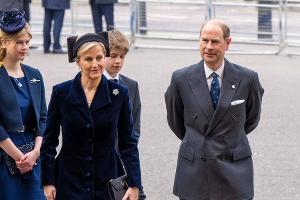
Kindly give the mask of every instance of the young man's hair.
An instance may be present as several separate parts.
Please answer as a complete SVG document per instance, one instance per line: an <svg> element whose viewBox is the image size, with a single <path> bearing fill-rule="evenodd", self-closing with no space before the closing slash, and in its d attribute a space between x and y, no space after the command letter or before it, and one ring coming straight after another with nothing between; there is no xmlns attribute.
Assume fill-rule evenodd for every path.
<svg viewBox="0 0 300 200"><path fill-rule="evenodd" d="M110 31L108 32L109 40L109 47L110 51L112 49L120 50L126 54L128 52L129 48L129 43L125 35L120 31L115 29L115 30Z"/></svg>

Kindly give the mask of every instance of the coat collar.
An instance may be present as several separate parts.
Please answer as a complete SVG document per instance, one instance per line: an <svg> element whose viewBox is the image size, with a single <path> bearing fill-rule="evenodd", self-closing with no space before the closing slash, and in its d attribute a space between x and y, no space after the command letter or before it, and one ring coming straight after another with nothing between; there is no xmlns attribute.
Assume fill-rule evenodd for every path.
<svg viewBox="0 0 300 200"><path fill-rule="evenodd" d="M100 84L99 84L91 105L89 109L92 111L94 111L103 107L111 103L111 100L109 94L109 89L108 82L104 75L102 75ZM70 89L69 93L66 100L73 104L87 107L88 109L88 106L85 94L81 84L81 73L79 72L75 77L73 81L73 83Z"/></svg>

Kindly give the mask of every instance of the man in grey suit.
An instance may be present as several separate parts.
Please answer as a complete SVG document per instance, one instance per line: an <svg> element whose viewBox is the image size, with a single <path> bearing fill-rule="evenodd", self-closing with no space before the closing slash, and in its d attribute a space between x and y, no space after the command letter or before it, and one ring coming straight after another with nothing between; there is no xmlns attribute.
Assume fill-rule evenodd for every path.
<svg viewBox="0 0 300 200"><path fill-rule="evenodd" d="M210 20L200 29L200 52L203 60L198 63L174 72L172 76L171 83L165 94L168 124L177 137L182 141L180 147L173 191L175 195L184 200L245 200L252 199L254 195L252 155L247 136L259 124L262 98L264 90L260 84L257 73L251 70L232 63L225 59L224 55L231 42L229 27L224 22L217 20Z"/></svg>
<svg viewBox="0 0 300 200"><path fill-rule="evenodd" d="M141 104L138 85L137 81L130 79L130 78L119 73L123 66L125 59L127 53L129 49L129 43L125 35L121 32L117 30L108 31L109 41L110 57L106 57L106 61L104 74L106 78L119 83L126 86L128 89L130 101L130 106L131 106L134 125L135 136L138 138L140 137L140 128L141 108ZM145 195L143 190L139 190L139 200L143 200L146 199L146 195ZM124 174L123 168L121 162L119 162L119 176Z"/></svg>

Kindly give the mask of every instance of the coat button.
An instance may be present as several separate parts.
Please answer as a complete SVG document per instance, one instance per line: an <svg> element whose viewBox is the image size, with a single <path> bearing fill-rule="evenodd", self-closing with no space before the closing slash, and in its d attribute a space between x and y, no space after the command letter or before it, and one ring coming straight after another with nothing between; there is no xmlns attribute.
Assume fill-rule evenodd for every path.
<svg viewBox="0 0 300 200"><path fill-rule="evenodd" d="M89 122L87 125L86 123L86 128L88 128L88 130L91 126L91 124Z"/></svg>
<svg viewBox="0 0 300 200"><path fill-rule="evenodd" d="M91 188L86 188L86 191L89 192L91 191Z"/></svg>
<svg viewBox="0 0 300 200"><path fill-rule="evenodd" d="M197 119L198 117L196 113L193 114L193 119Z"/></svg>
<svg viewBox="0 0 300 200"><path fill-rule="evenodd" d="M88 172L84 175L87 177L90 177L91 175L92 174Z"/></svg>
<svg viewBox="0 0 300 200"><path fill-rule="evenodd" d="M92 156L88 156L87 160L91 161L93 159Z"/></svg>

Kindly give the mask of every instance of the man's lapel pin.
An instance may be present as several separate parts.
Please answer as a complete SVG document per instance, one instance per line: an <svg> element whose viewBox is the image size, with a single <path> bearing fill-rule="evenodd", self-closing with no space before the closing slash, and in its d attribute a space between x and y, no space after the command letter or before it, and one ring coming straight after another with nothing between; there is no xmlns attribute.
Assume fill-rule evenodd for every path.
<svg viewBox="0 0 300 200"><path fill-rule="evenodd" d="M235 89L236 86L234 85L230 86L233 88L231 89Z"/></svg>

